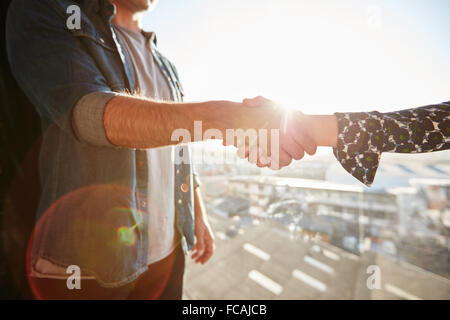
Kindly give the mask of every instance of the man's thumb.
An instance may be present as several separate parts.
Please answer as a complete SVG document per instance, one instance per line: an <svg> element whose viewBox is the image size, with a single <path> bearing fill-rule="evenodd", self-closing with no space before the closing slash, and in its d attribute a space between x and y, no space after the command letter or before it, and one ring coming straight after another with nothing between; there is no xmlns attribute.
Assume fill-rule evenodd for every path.
<svg viewBox="0 0 450 320"><path fill-rule="evenodd" d="M270 100L267 99L261 96L258 96L254 98L249 98L243 99L243 103L247 106L254 107L264 106L270 103Z"/></svg>

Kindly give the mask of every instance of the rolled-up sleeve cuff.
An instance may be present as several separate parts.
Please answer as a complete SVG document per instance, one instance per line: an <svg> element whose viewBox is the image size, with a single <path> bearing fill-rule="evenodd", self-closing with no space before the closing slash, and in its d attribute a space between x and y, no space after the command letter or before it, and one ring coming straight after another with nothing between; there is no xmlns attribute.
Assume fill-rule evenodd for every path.
<svg viewBox="0 0 450 320"><path fill-rule="evenodd" d="M104 147L115 147L107 138L104 126L104 122L103 120L105 107L112 98L118 95L118 93L112 92L92 92L82 97L77 103L73 110L72 117L72 124L75 135L80 141L97 146Z"/></svg>
<svg viewBox="0 0 450 320"><path fill-rule="evenodd" d="M193 173L192 176L193 174L193 181L194 189L201 186L201 183L200 178L199 178L197 173Z"/></svg>

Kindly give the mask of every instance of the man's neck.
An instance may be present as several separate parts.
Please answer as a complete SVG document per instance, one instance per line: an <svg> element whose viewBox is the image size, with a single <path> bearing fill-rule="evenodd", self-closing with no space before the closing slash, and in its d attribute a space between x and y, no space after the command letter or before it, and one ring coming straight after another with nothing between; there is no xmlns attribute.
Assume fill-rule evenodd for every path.
<svg viewBox="0 0 450 320"><path fill-rule="evenodd" d="M133 31L139 32L141 31L141 27L142 13L139 13L133 12L127 8L123 6L116 4L116 14L113 19L112 21L114 24L119 26Z"/></svg>

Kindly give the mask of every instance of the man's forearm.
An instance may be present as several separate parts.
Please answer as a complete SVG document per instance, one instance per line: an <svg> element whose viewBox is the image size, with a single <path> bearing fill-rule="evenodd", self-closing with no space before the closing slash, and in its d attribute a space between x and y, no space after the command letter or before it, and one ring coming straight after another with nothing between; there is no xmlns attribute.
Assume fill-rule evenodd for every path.
<svg viewBox="0 0 450 320"><path fill-rule="evenodd" d="M109 141L116 146L142 148L152 148L171 145L177 143L177 141L171 141L172 132L176 129L181 128L189 130L192 137L193 125L194 120L201 120L204 127L217 125L211 112L211 108L221 108L211 103L207 102L201 103L182 103L161 102L129 96L116 96L108 102L105 108L104 117L104 125L106 134Z"/></svg>
<svg viewBox="0 0 450 320"><path fill-rule="evenodd" d="M244 108L241 104L225 101L215 101L195 103L181 103L161 102L129 96L120 95L111 99L106 106L104 114L104 125L107 138L114 145L123 147L146 148L155 148L175 144L179 141L172 141L171 137L174 130L179 129L187 129L193 138L194 121L202 121L202 131L212 128L219 129L222 133L228 128L237 128L243 125L240 120Z"/></svg>

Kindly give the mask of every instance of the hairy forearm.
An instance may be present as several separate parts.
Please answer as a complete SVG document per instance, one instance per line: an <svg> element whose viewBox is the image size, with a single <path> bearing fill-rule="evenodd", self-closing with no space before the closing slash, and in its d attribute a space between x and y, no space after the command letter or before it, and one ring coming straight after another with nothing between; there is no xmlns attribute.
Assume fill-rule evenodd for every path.
<svg viewBox="0 0 450 320"><path fill-rule="evenodd" d="M190 133L191 137L194 137L194 121L202 121L202 127L203 131L211 128L215 128L223 131L227 128L233 128L238 125L235 120L234 113L239 113L242 108L240 104L236 103L221 101L215 101L195 103L180 103L162 102L130 96L120 95L110 100L106 106L104 114L104 125L107 138L114 145L123 147L144 148L152 148L166 146L178 143L178 141L171 141L172 133L177 129L187 129Z"/></svg>

